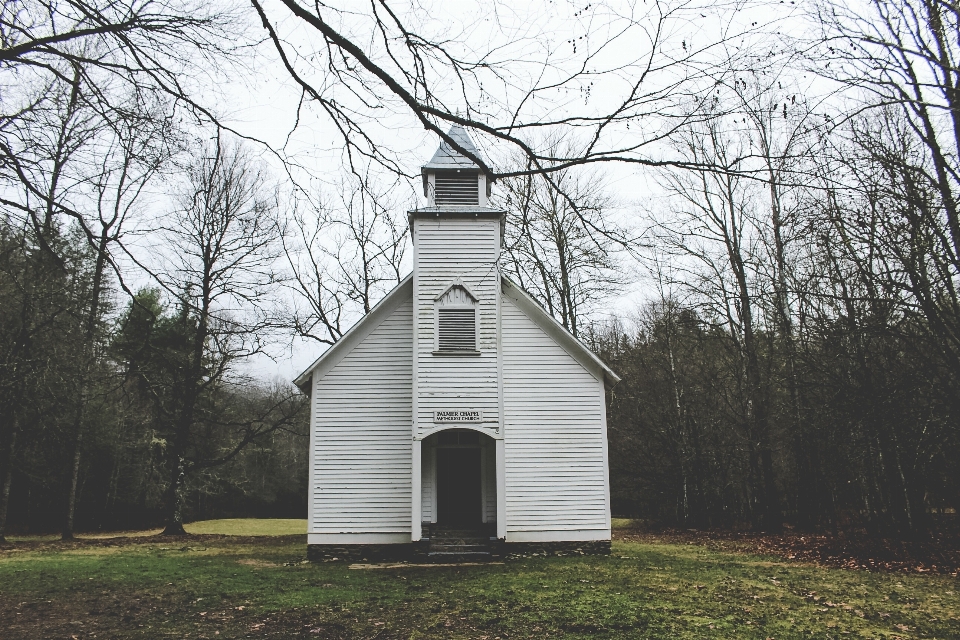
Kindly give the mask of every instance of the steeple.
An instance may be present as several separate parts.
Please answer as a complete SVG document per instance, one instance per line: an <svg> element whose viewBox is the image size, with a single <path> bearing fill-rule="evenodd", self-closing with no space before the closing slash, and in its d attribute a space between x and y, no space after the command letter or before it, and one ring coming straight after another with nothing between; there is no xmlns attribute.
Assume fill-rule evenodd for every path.
<svg viewBox="0 0 960 640"><path fill-rule="evenodd" d="M438 149L428 163L422 167L424 194L427 199L429 208L487 207L487 201L490 195L490 180L475 162L455 149L446 140L442 140ZM453 125L447 134L460 147L476 157L483 159L467 132L460 125Z"/></svg>

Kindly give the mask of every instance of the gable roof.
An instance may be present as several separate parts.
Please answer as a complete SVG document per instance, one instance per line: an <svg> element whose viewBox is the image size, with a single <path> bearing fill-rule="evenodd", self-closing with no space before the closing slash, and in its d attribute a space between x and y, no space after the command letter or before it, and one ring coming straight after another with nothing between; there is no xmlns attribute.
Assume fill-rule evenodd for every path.
<svg viewBox="0 0 960 640"><path fill-rule="evenodd" d="M574 336L539 304L529 293L506 276L501 274L503 286L503 292L511 297L525 314L546 333L551 337L570 355L588 370L601 372L604 381L613 386L620 382L621 378L594 353Z"/></svg>
<svg viewBox="0 0 960 640"><path fill-rule="evenodd" d="M294 384L298 386L303 393L310 395L310 383L316 370L321 369L324 374L331 369L338 363L404 302L412 298L412 273L407 276L382 299L364 316L359 320L304 371L294 379Z"/></svg>
<svg viewBox="0 0 960 640"><path fill-rule="evenodd" d="M322 375L334 367L402 304L412 297L412 273L392 290L338 340L293 381L303 393L310 395L311 389L310 384L315 372L320 371ZM520 286L501 274L503 293L509 295L526 315L576 360L589 371L599 372L605 382L613 386L620 382L620 377L545 310Z"/></svg>

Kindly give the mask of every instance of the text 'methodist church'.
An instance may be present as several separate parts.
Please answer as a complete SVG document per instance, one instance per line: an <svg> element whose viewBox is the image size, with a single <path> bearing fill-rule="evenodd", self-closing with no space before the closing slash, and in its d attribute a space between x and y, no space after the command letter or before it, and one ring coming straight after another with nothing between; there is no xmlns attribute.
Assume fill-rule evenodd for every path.
<svg viewBox="0 0 960 640"><path fill-rule="evenodd" d="M414 251L413 272L295 380L311 398L308 522L309 557L410 549L436 553L481 554L492 548L608 550L611 532L605 389L619 380L615 373L498 270L506 213L488 206L491 183L477 165L444 142L422 170L427 206L408 212ZM455 125L448 135L471 154L477 152L466 131Z"/></svg>

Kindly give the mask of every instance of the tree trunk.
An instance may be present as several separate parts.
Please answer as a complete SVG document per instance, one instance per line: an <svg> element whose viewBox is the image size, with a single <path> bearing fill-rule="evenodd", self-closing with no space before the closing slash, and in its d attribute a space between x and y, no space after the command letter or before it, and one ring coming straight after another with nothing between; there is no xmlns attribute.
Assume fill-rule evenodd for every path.
<svg viewBox="0 0 960 640"><path fill-rule="evenodd" d="M17 427L15 420L11 426L10 433L3 455L3 470L2 487L0 487L0 544L6 543L5 535L6 531L8 508L11 489L14 454L16 441Z"/></svg>
<svg viewBox="0 0 960 640"><path fill-rule="evenodd" d="M72 464L64 525L61 536L61 540L74 540L74 520L81 455L81 451L83 435L83 431L80 424L81 420L78 420L76 426L74 448L74 452ZM77 412L82 414L82 408Z"/></svg>
<svg viewBox="0 0 960 640"><path fill-rule="evenodd" d="M83 437L83 421L88 398L87 384L89 384L90 370L96 358L95 338L97 321L99 317L100 303L106 260L106 252L109 239L105 227L98 242L98 251L91 292L91 300L85 324L83 349L90 352L85 353L79 378L80 393L73 426L74 444L73 463L69 480L63 529L61 536L62 540L74 540L74 522Z"/></svg>
<svg viewBox="0 0 960 640"><path fill-rule="evenodd" d="M171 455L171 475L165 498L166 518L166 526L160 535L169 536L182 536L186 534L183 524L183 489L185 473L185 463L183 455L178 452Z"/></svg>

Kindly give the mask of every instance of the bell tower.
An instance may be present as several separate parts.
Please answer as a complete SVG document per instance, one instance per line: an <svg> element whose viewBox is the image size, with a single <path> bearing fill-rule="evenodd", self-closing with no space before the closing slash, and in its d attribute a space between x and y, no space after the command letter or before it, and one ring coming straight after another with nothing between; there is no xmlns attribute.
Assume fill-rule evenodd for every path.
<svg viewBox="0 0 960 640"><path fill-rule="evenodd" d="M420 540L421 499L421 441L436 432L451 428L475 430L496 440L498 464L503 464L503 406L501 388L500 320L501 282L498 266L506 212L489 207L491 179L475 162L444 141L421 172L426 205L408 212L411 236L414 248L413 293L413 478L413 540ZM459 147L479 158L479 152L463 127L454 125L447 134Z"/></svg>

